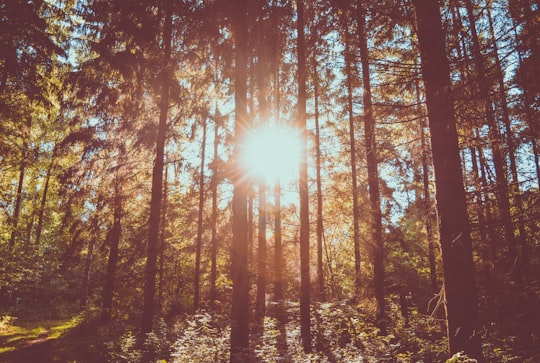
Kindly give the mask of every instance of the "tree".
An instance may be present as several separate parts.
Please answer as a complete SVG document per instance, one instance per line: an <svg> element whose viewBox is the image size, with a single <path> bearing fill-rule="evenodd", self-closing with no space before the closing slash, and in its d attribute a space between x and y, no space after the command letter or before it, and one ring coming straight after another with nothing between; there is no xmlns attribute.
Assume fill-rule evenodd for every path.
<svg viewBox="0 0 540 363"><path fill-rule="evenodd" d="M384 293L384 245L380 196L378 164L377 143L371 88L371 78L369 66L369 53L367 44L366 21L366 15L367 9L364 1L360 1L359 6L359 13L358 38L361 57L361 63L363 86L364 120L364 127L365 147L367 163L368 183L370 206L372 250L373 265L374 271L374 284L375 296L377 303L377 322L382 334L386 334L386 321Z"/></svg>
<svg viewBox="0 0 540 363"><path fill-rule="evenodd" d="M113 301L114 287L115 283L117 266L119 256L119 246L121 234L121 225L123 212L122 207L123 200L121 186L118 174L121 171L117 170L117 175L114 182L113 209L113 224L107 238L110 246L105 283L103 291L102 306L102 313L101 318L103 323L109 322L111 315L111 310Z"/></svg>
<svg viewBox="0 0 540 363"><path fill-rule="evenodd" d="M360 236L358 195L357 160L355 124L353 109L353 62L355 62L354 49L351 49L349 29L349 16L345 15L343 20L344 44L345 72L346 76L347 98L347 111L349 122L349 137L350 153L351 175L351 180L353 208L353 228L355 276L355 298L358 299L361 286L361 271Z"/></svg>
<svg viewBox="0 0 540 363"><path fill-rule="evenodd" d="M155 313L155 298L157 266L157 258L159 250L159 237L163 184L164 156L167 128L167 123L169 107L169 90L170 78L172 74L171 65L172 10L172 3L167 1L164 6L164 14L165 18L163 32L163 54L161 74L161 95L159 109L159 121L155 145L155 158L152 176L152 188L150 206L150 214L147 247L147 258L145 272L144 295L144 303L142 315L142 331L143 335L150 333L153 327L153 321Z"/></svg>
<svg viewBox="0 0 540 363"><path fill-rule="evenodd" d="M231 346L230 363L247 362L247 349L249 345L249 317L246 313L249 309L248 245L247 201L248 189L246 181L241 172L241 168L238 164L232 176L233 186L233 193L232 208L233 218L231 251L231 275L233 284L231 320ZM247 101L247 71L248 49L247 0L241 0L236 2L231 11L231 24L235 44L234 91L235 108L234 143L234 160L238 163L238 156L241 151L245 133L248 128Z"/></svg>
<svg viewBox="0 0 540 363"><path fill-rule="evenodd" d="M442 28L440 11L437 0L413 0L416 12L418 39L422 63L422 74L424 80L432 149L435 178L437 207L440 220L440 237L442 253L447 319L447 331L450 353L452 354L462 351L474 358L482 360L476 290L472 254L472 245L458 144L456 124L451 93L450 71L445 49L444 33Z"/></svg>
<svg viewBox="0 0 540 363"><path fill-rule="evenodd" d="M196 247L195 266L194 289L194 303L193 307L195 312L199 309L200 297L200 277L201 273L200 269L201 261L201 252L203 241L203 217L205 197L205 172L204 174L205 163L207 131L207 116L205 111L202 116L202 127L201 156L201 160L199 174L199 202L198 209L197 230Z"/></svg>
<svg viewBox="0 0 540 363"><path fill-rule="evenodd" d="M300 277L301 284L300 289L300 311L301 335L303 348L306 353L311 351L310 295L310 277L309 252L310 248L309 241L309 204L307 150L306 107L306 56L304 26L304 0L297 0L297 52L298 68L297 75L298 89L297 122L298 128L301 133L299 182L300 204Z"/></svg>

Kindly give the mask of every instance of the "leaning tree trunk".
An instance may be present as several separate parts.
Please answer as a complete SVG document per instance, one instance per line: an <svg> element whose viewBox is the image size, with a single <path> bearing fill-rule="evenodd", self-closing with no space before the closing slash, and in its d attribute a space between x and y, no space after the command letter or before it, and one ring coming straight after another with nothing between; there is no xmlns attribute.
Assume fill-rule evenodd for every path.
<svg viewBox="0 0 540 363"><path fill-rule="evenodd" d="M482 360L476 286L475 285L471 238L458 142L458 136L451 92L450 70L445 48L445 38L442 27L440 9L437 0L412 0L416 10L419 45L431 136L431 140L436 189L436 198L440 221L440 239L442 254L449 348L451 354L462 351L474 358Z"/></svg>
<svg viewBox="0 0 540 363"><path fill-rule="evenodd" d="M150 208L149 227L147 245L147 258L145 270L144 296L142 318L142 331L143 337L152 331L155 312L156 277L157 271L157 258L159 250L159 238L163 185L164 156L167 128L167 122L169 106L169 87L171 72L170 68L172 27L172 5L166 2L165 17L163 35L163 43L164 47L160 107L160 111L156 142L156 155L153 169Z"/></svg>

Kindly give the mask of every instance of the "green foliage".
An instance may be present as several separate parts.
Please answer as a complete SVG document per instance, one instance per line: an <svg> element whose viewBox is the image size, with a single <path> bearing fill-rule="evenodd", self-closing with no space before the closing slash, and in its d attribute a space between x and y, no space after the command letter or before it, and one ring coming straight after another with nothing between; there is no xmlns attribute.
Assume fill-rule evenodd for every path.
<svg viewBox="0 0 540 363"><path fill-rule="evenodd" d="M174 363L195 362L227 362L229 358L229 343L230 327L225 324L225 317L204 312L187 318L175 325L174 329L180 337L174 342L172 355Z"/></svg>

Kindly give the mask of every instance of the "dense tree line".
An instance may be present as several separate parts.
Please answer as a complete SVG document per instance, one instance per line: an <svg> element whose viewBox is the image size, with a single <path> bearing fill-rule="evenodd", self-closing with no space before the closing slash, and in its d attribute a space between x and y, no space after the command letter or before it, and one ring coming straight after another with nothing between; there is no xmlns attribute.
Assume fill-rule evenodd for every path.
<svg viewBox="0 0 540 363"><path fill-rule="evenodd" d="M512 330L523 350L538 343L537 321L540 230L538 200L540 176L538 120L540 103L538 0L420 0L406 1L276 0L10 1L0 4L0 226L0 314L98 314L100 326L118 326L135 333L138 347L160 332L162 320L169 323L186 314L228 315L230 362L246 362L253 358L253 346L264 336L265 318L275 318L282 332L291 320L298 319L303 354L316 354L326 344L320 329L323 303L335 304L372 312L374 332L381 338L396 335L399 317L409 326L409 310L444 324L443 339L450 355L462 352L482 362ZM267 125L298 131L299 159L293 178L267 180L241 163L248 139ZM360 325L349 320L336 340L359 336ZM145 349L143 361L159 359L159 349ZM266 148L269 155L289 142L283 138ZM292 302L299 302L299 316L291 315Z"/></svg>

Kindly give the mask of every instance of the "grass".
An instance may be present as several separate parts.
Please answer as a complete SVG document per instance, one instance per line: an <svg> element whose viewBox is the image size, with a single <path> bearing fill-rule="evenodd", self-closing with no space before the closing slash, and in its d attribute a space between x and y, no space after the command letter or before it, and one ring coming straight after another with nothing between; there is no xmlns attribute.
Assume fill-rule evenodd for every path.
<svg viewBox="0 0 540 363"><path fill-rule="evenodd" d="M38 342L57 339L70 330L76 327L80 322L80 318L76 317L69 319L62 319L54 320L50 319L37 321L18 323L16 318L8 316L4 316L0 318L0 354L12 351L25 346L31 345Z"/></svg>

